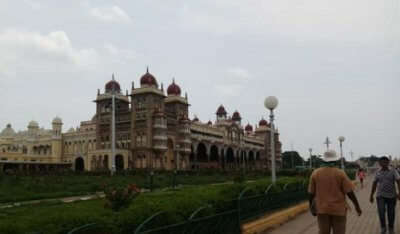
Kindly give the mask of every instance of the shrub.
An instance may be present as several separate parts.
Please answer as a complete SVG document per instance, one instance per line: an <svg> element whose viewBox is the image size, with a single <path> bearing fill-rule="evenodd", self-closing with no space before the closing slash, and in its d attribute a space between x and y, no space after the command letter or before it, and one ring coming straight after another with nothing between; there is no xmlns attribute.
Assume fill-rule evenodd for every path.
<svg viewBox="0 0 400 234"><path fill-rule="evenodd" d="M104 189L106 204L105 202L105 207L110 208L114 211L119 211L128 207L131 203L133 199L137 197L140 193L139 189L136 185L132 184L133 185L129 185L125 188L121 187L113 188L115 187L107 187Z"/></svg>
<svg viewBox="0 0 400 234"><path fill-rule="evenodd" d="M355 180L356 178L356 174L357 170L351 169L346 169L345 171L350 180Z"/></svg>

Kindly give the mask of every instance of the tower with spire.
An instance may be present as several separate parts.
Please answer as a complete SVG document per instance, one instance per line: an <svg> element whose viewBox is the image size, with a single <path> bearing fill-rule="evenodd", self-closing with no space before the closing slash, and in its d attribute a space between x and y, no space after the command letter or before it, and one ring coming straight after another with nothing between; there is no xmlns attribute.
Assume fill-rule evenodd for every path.
<svg viewBox="0 0 400 234"><path fill-rule="evenodd" d="M120 85L115 78L114 72L112 73L110 81L105 84L104 93L99 92L95 101L96 105L96 149L111 149L111 125L112 103L112 95L115 95L116 136L116 139L120 139L124 137L129 134L130 126L129 118L130 114L130 106L129 97L123 94L121 91ZM123 148L121 143L117 141L116 148Z"/></svg>

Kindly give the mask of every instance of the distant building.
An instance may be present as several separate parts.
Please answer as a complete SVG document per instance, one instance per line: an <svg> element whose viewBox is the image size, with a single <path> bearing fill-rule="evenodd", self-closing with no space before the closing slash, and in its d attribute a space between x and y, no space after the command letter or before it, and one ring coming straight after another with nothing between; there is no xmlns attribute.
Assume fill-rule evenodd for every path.
<svg viewBox="0 0 400 234"><path fill-rule="evenodd" d="M112 164L111 155L111 102L113 92L115 95L116 135L116 147L115 158L117 170L140 168L147 168L171 170L175 169L186 170L200 168L215 168L232 169L244 167L251 169L270 168L270 125L266 120L262 119L253 131L252 125L248 124L244 127L240 113L236 110L230 118L223 104L217 108L215 122L202 123L196 116L193 120L189 119L189 104L187 96L182 97L180 87L173 81L164 93L163 85L159 86L155 77L147 71L140 79L140 87L135 87L133 82L130 94L123 94L119 84L114 78L105 85L105 90L102 94L99 89L95 102L96 106L96 113L91 120L81 122L79 127L70 129L62 134L62 120L57 116L52 122L52 129L39 128L39 124L32 120L28 126L28 130L16 133L9 123L0 134L0 169L41 170L70 167L76 170L87 170L91 171L111 169ZM275 137L276 160L279 168L281 164L281 151L282 145L277 131ZM265 153L264 144L268 146L268 154Z"/></svg>

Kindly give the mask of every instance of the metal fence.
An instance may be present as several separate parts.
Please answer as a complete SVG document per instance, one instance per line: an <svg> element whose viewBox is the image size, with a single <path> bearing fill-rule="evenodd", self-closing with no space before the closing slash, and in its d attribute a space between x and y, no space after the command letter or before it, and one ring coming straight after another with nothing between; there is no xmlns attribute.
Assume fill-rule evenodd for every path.
<svg viewBox="0 0 400 234"><path fill-rule="evenodd" d="M307 196L306 183L287 184L281 188L275 189L272 185L268 186L263 194L252 195L250 188L245 188L238 196L236 200L230 201L227 210L223 210L216 214L207 216L201 215L202 211L213 208L209 205L201 207L195 211L184 221L179 223L161 226L158 226L162 221L166 214L165 212L158 212L152 215L130 233L135 234L223 234L227 233L232 234L237 234L241 233L241 224L256 218L274 210L287 207L302 201L306 200ZM101 226L94 224L88 224L71 230L68 234L89 234L100 233L108 234L109 232L101 230ZM279 193L275 191L280 190Z"/></svg>

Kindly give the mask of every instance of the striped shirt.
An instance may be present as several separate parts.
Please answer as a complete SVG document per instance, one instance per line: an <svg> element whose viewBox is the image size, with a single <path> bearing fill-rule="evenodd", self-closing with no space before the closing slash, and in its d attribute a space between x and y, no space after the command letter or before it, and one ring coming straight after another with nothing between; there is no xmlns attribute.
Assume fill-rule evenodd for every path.
<svg viewBox="0 0 400 234"><path fill-rule="evenodd" d="M377 190L377 197L392 198L396 197L396 193L395 182L399 180L400 180L400 176L398 172L397 171L393 169L383 170L381 169L376 173L374 181L378 183Z"/></svg>

